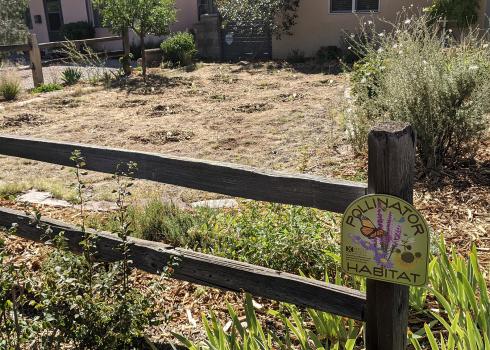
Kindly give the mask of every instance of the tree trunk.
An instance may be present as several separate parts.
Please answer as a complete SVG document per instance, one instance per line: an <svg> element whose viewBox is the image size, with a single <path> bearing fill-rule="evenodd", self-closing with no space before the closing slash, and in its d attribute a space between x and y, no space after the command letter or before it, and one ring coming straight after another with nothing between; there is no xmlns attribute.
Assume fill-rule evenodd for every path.
<svg viewBox="0 0 490 350"><path fill-rule="evenodd" d="M139 36L140 36L141 54L141 59L142 73L145 78L146 76L146 66L145 47L145 33L142 29Z"/></svg>

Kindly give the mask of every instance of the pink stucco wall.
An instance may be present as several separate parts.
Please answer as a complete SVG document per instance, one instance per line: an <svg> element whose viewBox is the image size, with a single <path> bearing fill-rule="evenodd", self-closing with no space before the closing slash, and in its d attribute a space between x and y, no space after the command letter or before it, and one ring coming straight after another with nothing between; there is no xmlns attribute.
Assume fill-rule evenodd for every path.
<svg viewBox="0 0 490 350"><path fill-rule="evenodd" d="M198 20L197 0L176 0L177 20L171 27L171 32L190 30ZM31 13L33 26L31 32L37 34L38 42L48 42L49 40L43 0L29 0L29 5ZM85 0L61 0L62 14L64 23L68 23L80 21L87 21L93 16L87 13L87 9ZM101 37L111 35L110 31L104 28L96 28L96 37ZM120 48L120 44L116 43L107 43L103 47L112 50L116 50ZM41 15L42 23L34 23L34 15ZM135 35L131 35L131 41L137 43L138 39ZM162 38L150 37L150 41L162 40Z"/></svg>
<svg viewBox="0 0 490 350"><path fill-rule="evenodd" d="M48 34L45 14L43 0L30 0L29 5L31 16L32 23L33 27L31 33L37 34L37 38L38 42L48 42L49 40ZM35 23L34 19L36 15L40 15L42 23Z"/></svg>

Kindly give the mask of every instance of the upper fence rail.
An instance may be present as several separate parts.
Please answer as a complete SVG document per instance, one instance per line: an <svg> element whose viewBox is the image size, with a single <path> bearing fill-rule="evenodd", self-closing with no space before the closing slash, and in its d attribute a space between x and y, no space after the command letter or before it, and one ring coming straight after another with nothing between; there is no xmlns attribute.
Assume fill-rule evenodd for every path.
<svg viewBox="0 0 490 350"><path fill-rule="evenodd" d="M206 161L146 152L140 152L106 147L5 135L0 135L0 154L73 167L74 163L69 159L74 150L80 150L86 161L86 169L99 172L113 174L120 163L137 162L138 170L133 177L200 190L256 200L311 207L334 212L342 213L351 202L367 193L367 185L362 183L324 178L316 176L289 174L273 171L261 170L246 166L213 161Z"/></svg>

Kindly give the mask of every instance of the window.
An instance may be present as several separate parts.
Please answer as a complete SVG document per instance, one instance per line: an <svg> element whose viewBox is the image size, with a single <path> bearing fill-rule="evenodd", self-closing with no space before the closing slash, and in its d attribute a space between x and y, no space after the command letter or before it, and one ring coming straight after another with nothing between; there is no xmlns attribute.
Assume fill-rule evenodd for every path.
<svg viewBox="0 0 490 350"><path fill-rule="evenodd" d="M356 3L356 11L361 12L368 12L372 11L377 12L379 9L379 0L357 0Z"/></svg>
<svg viewBox="0 0 490 350"><path fill-rule="evenodd" d="M331 12L352 12L352 0L331 0Z"/></svg>
<svg viewBox="0 0 490 350"><path fill-rule="evenodd" d="M368 12L372 11L375 12L379 11L379 0L330 0L331 6L331 13L339 13L360 12Z"/></svg>

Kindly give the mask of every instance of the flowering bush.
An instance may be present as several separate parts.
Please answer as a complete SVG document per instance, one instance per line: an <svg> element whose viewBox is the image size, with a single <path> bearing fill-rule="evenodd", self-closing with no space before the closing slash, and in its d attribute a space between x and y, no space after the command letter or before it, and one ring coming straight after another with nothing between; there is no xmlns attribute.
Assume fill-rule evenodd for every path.
<svg viewBox="0 0 490 350"><path fill-rule="evenodd" d="M399 20L389 31L377 33L373 23L364 26L364 30L375 34L370 34L372 41L360 43L352 49L365 54L364 58L355 65L351 80L352 84L353 103L347 118L350 133L355 145L366 145L367 129L380 120L398 120L410 122L417 131L419 144L418 149L422 161L427 170L437 169L445 162L473 154L487 127L490 102L487 97L490 92L490 51L488 43L477 36L476 32L471 32L457 42L447 37L441 39L441 34L437 27L431 25L429 16L410 16ZM449 40L449 47L445 46Z"/></svg>

